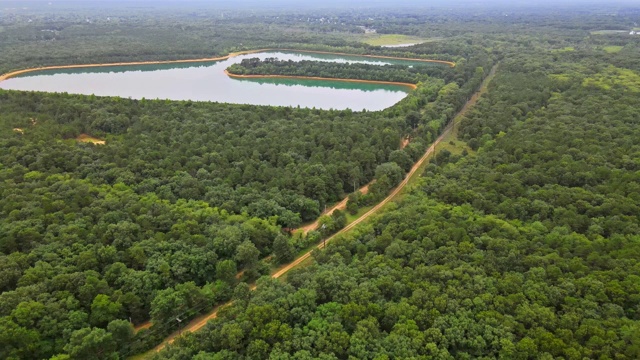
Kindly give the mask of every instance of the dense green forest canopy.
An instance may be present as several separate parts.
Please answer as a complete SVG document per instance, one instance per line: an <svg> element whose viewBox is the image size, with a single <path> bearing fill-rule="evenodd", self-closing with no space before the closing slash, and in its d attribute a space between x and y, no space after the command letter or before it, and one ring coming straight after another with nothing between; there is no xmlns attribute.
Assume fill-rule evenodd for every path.
<svg viewBox="0 0 640 360"><path fill-rule="evenodd" d="M136 100L0 90L0 359L116 359L146 350L187 320L221 302L234 299L206 328L181 340L157 357L180 359L220 359L567 358L640 358L638 176L640 37L596 32L603 29L626 29L640 20L638 11L607 9L620 16L602 16L600 10L575 15L541 10L528 15L414 10L393 12L329 10L306 13L225 13L208 9L169 12L158 9L82 9L67 11L0 12L0 71L45 65L206 57L249 48L281 47L454 60L458 66L428 68L420 86L398 105L381 112L331 111L207 103ZM419 186L375 220L314 255L315 264L288 275L287 285L262 278L253 294L245 283L269 273L271 264L259 259L272 254L277 263L285 262L325 235L314 231L307 238L293 237L283 230L316 218L325 207L375 178L369 195L352 194L350 204L370 205L385 196L473 94L498 60L501 64L487 94L456 129L468 146L462 153L443 150L425 170ZM362 27L432 39L410 48L383 48L365 45ZM107 140L104 146L79 143L74 139L83 132ZM154 326L135 333L131 325L150 319ZM334 231L346 222L343 212L330 219ZM401 139L410 136L411 143L400 150Z"/></svg>
<svg viewBox="0 0 640 360"><path fill-rule="evenodd" d="M291 259L294 253L318 241L322 234L314 232L305 238L292 238L281 228L292 228L318 217L325 205L336 202L377 176L379 181L360 202L364 206L384 197L473 92L494 60L483 48L471 53L467 43L448 49L429 43L406 55L419 56L440 53L443 57L464 59L462 66L425 77L425 84L391 109L376 113L205 103L138 100L75 95L0 91L0 180L0 279L0 326L3 332L1 358L48 358L58 353L76 358L120 356L145 350L180 325L174 319L187 320L221 302L229 300L237 283L236 272L245 270L242 281L249 281L270 271L270 265L259 260L273 253L277 264ZM57 43L58 53L45 56L41 49L29 56L19 52L42 41L41 37L11 37L15 29L9 24L0 34L18 45L1 55L9 59L3 66L14 68L45 64L150 59L168 55L161 51L151 56L141 48L98 51L67 57L79 45L70 43L93 37L84 29ZM105 146L79 143L74 139L84 132L107 141ZM323 233L338 230L347 220L337 212ZM129 321L137 325L151 318L153 326L134 335ZM401 139L411 133L415 140L400 151ZM195 45L181 56L201 56ZM150 33L157 26L151 21L144 25ZM368 48L358 42L352 51ZM35 22L52 20L34 15ZM118 43L118 36L101 34ZM320 43L309 48L328 47Z"/></svg>
<svg viewBox="0 0 640 360"><path fill-rule="evenodd" d="M474 150L456 154L443 150L425 170L420 185L378 218L316 253L315 264L288 275L286 284L264 278L254 293L236 291L233 304L223 310L203 331L188 336L156 357L164 359L459 359L486 358L535 359L640 358L640 206L640 136L637 79L640 69L638 61L625 70L626 61L600 60L596 51L578 60L573 55L550 51L539 55L530 51L505 57L487 93L460 124L459 135Z"/></svg>

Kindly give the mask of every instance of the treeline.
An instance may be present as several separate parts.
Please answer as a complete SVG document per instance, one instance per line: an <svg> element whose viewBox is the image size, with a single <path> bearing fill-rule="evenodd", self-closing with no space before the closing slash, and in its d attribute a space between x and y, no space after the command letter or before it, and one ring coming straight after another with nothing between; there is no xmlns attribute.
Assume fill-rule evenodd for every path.
<svg viewBox="0 0 640 360"><path fill-rule="evenodd" d="M54 94L23 93L7 91L0 94L6 128L24 128L24 136L10 131L4 133L4 146L13 150L0 155L4 164L18 164L31 170L46 173L70 173L98 184L126 184L141 194L151 192L166 200L188 199L203 200L233 213L246 213L263 218L277 216L279 225L290 228L317 217L325 204L337 201L353 190L353 184L361 185L371 181L378 165L387 161L391 152L398 149L402 134L410 130L401 114L417 108L417 97L432 96L429 92L413 94L390 112L356 113L349 110L335 111L187 102L141 101ZM74 139L80 132L107 138L108 147L77 146L74 141L60 142L55 139ZM38 119L36 127L30 124L30 118Z"/></svg>
<svg viewBox="0 0 640 360"><path fill-rule="evenodd" d="M639 69L613 69L591 57L579 62L551 62L552 54L529 53L504 60L487 93L461 124L460 135L475 151L450 153L447 149L425 170L420 185L376 219L329 244L327 249L315 253L316 264L291 272L286 283L261 278L256 291L237 289L233 303L198 333L188 334L156 357L164 359L350 359L411 358L470 359L474 358L545 359L619 358L630 359L640 358L640 271L638 267L640 223L638 176L640 152L636 84ZM604 86L587 79L608 78Z"/></svg>
<svg viewBox="0 0 640 360"><path fill-rule="evenodd" d="M274 58L268 58L264 60L257 58L243 59L239 64L234 64L227 68L228 73L239 75L269 75L298 76L364 80L398 82L417 84L416 83L427 80L431 68L445 65L425 65L421 66L393 65L389 64L381 65L354 63L340 63L304 60L303 61L281 60ZM441 71L437 70L438 75L441 75Z"/></svg>
<svg viewBox="0 0 640 360"><path fill-rule="evenodd" d="M160 9L131 9L123 13L122 9L84 9L81 17L76 9L70 8L66 11L62 10L54 16L38 13L28 15L0 17L0 74L19 69L57 65L193 59L221 56L238 51L265 48L290 48L346 52L356 54L398 54L397 50L370 46L350 37L351 26L319 30L313 25L298 20L293 27L288 21L272 18L249 16L245 18L220 18L220 10L205 9L200 16L178 11L168 11ZM447 53L429 54L420 57L448 60L452 60L453 56ZM412 53L405 52L399 56L406 57Z"/></svg>

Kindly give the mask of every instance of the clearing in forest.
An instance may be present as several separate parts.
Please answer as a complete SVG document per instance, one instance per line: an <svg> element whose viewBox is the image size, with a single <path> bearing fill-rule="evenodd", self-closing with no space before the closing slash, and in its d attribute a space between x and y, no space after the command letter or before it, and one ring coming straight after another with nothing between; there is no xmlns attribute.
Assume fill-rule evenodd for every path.
<svg viewBox="0 0 640 360"><path fill-rule="evenodd" d="M608 53L616 53L620 52L623 48L623 46L607 46L603 48L604 51Z"/></svg>
<svg viewBox="0 0 640 360"><path fill-rule="evenodd" d="M629 32L626 30L595 30L590 32L592 36L593 35L610 35L624 33Z"/></svg>
<svg viewBox="0 0 640 360"><path fill-rule="evenodd" d="M379 46L390 46L407 45L412 45L422 43L429 41L433 41L433 39L427 39L413 36L409 36L400 34L363 34L358 37L358 40L370 45Z"/></svg>
<svg viewBox="0 0 640 360"><path fill-rule="evenodd" d="M98 145L105 145L107 141L100 139L99 139L83 133L79 135L76 139L77 141L87 143L92 143Z"/></svg>

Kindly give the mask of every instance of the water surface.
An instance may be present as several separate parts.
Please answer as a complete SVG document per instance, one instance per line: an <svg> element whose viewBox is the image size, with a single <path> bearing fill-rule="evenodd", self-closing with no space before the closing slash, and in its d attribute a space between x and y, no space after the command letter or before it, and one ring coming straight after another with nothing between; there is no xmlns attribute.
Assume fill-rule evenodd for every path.
<svg viewBox="0 0 640 360"><path fill-rule="evenodd" d="M46 70L28 73L0 82L0 88L16 90L56 92L102 96L116 96L135 99L158 99L208 101L261 105L292 106L327 109L379 110L392 106L406 96L410 89L401 85L360 83L304 79L231 79L223 71L229 66L247 58L276 58L284 60L311 60L347 63L425 65L425 63L407 60L379 59L348 55L344 56L284 51L268 51L254 54L247 54L220 61L195 63L112 66L85 68Z"/></svg>

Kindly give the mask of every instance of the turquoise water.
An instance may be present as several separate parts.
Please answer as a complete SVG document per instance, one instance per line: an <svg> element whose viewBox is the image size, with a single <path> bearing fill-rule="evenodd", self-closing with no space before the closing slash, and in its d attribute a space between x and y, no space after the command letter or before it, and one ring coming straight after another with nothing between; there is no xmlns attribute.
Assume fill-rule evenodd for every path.
<svg viewBox="0 0 640 360"><path fill-rule="evenodd" d="M357 83L337 81L288 79L231 79L223 71L233 63L238 63L243 59L257 57L263 59L273 57L285 60L313 60L335 62L352 62L375 64L398 64L415 65L415 61L378 59L356 56L342 56L285 51L269 51L253 54L247 54L216 62L120 66L36 71L0 82L0 88L5 89L31 91L60 92L101 96L114 96L136 99L159 99L205 101L260 105L293 106L326 109L379 110L390 107L405 97L409 91L407 87L396 85Z"/></svg>

